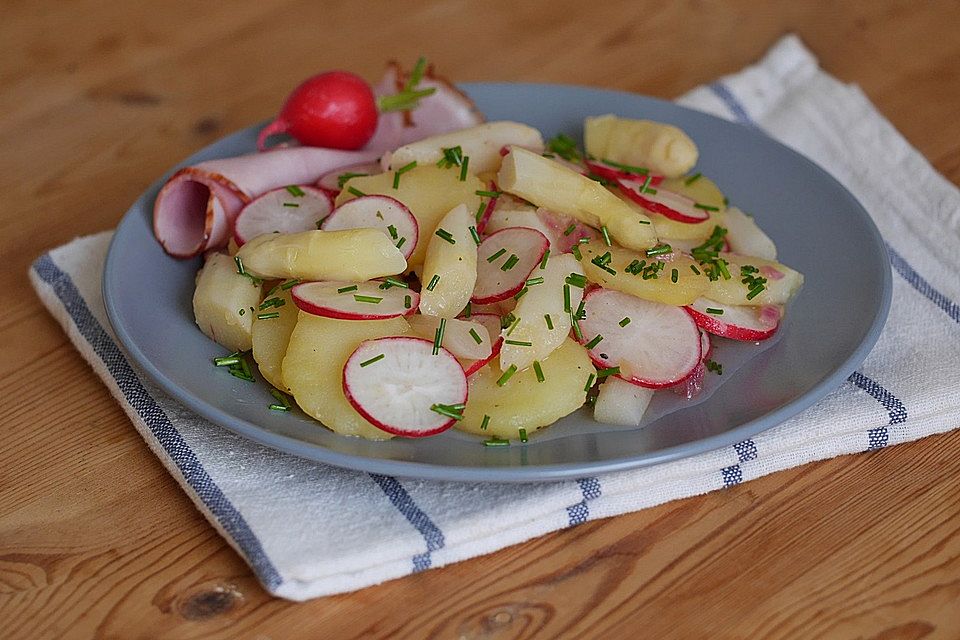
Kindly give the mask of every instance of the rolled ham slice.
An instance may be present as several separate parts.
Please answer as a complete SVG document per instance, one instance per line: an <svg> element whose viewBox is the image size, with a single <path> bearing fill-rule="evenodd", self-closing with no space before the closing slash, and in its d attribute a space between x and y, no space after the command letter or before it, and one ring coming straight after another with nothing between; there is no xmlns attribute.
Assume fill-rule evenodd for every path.
<svg viewBox="0 0 960 640"><path fill-rule="evenodd" d="M225 246L231 234L234 220L244 204L267 191L288 185L312 184L322 175L342 167L376 160L382 152L375 150L347 151L310 147L293 147L204 162L182 169L173 175L160 191L154 205L154 234L166 252L176 258L189 258L208 250Z"/></svg>

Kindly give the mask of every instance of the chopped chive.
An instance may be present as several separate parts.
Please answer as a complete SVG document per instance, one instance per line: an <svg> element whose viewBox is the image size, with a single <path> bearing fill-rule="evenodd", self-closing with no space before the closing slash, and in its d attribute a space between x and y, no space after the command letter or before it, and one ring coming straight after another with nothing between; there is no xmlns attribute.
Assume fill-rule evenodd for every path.
<svg viewBox="0 0 960 640"><path fill-rule="evenodd" d="M729 199L726 197L724 197L723 200L723 204L725 207L729 205Z"/></svg>
<svg viewBox="0 0 960 640"><path fill-rule="evenodd" d="M642 167L635 166L619 163L602 157L601 162L619 169L628 173L631 173L645 175L649 173L649 169Z"/></svg>
<svg viewBox="0 0 960 640"><path fill-rule="evenodd" d="M435 274L431 279L426 288L429 291L433 291L439 282L440 280L440 276Z"/></svg>
<svg viewBox="0 0 960 640"><path fill-rule="evenodd" d="M477 345L482 344L483 341L479 334L478 334L474 328L471 328L469 332L470 335L476 343Z"/></svg>
<svg viewBox="0 0 960 640"><path fill-rule="evenodd" d="M410 295L406 295L405 298L404 305L405 309L410 309L411 307L412 302L412 298Z"/></svg>
<svg viewBox="0 0 960 640"><path fill-rule="evenodd" d="M470 234L476 245L478 246L482 243L478 232L475 226L470 226L469 229Z"/></svg>
<svg viewBox="0 0 960 640"><path fill-rule="evenodd" d="M405 173L411 170L417 166L417 161L413 161L396 170L394 174L393 183L393 189L398 189L400 182L400 177Z"/></svg>
<svg viewBox="0 0 960 640"><path fill-rule="evenodd" d="M443 228L439 228L435 231L435 235L439 237L447 242L451 244L456 244L456 241L452 234Z"/></svg>
<svg viewBox="0 0 960 640"><path fill-rule="evenodd" d="M702 210L708 211L712 212L719 211L719 207L699 203L695 203L693 206Z"/></svg>
<svg viewBox="0 0 960 640"><path fill-rule="evenodd" d="M475 190L475 194L479 196L484 197L496 198L500 196L501 192L497 191L479 190Z"/></svg>
<svg viewBox="0 0 960 640"><path fill-rule="evenodd" d="M492 263L493 262L498 258L505 253L506 253L506 248L502 248L487 258L488 263Z"/></svg>
<svg viewBox="0 0 960 640"><path fill-rule="evenodd" d="M232 354L232 355L214 358L213 362L216 367L230 366L239 365L241 358L236 354Z"/></svg>
<svg viewBox="0 0 960 640"><path fill-rule="evenodd" d="M268 313L263 313L257 314L256 318L259 320L272 319L277 318L280 316L279 312L270 312Z"/></svg>
<svg viewBox="0 0 960 640"><path fill-rule="evenodd" d="M582 260L582 255L581 253L579 244L572 246L571 251L574 256L578 261Z"/></svg>
<svg viewBox="0 0 960 640"><path fill-rule="evenodd" d="M593 386L596 376L593 372L589 376L584 388L584 392L589 392Z"/></svg>
<svg viewBox="0 0 960 640"><path fill-rule="evenodd" d="M469 157L465 156L461 165L461 168L458 180L462 182L466 180L468 168L469 161Z"/></svg>
<svg viewBox="0 0 960 640"><path fill-rule="evenodd" d="M505 329L511 325L516 319L513 313L508 313L501 317L501 329Z"/></svg>
<svg viewBox="0 0 960 640"><path fill-rule="evenodd" d="M595 337L585 344L585 348L589 350L595 347L603 340L603 336L601 334L597 334Z"/></svg>
<svg viewBox="0 0 960 640"><path fill-rule="evenodd" d="M282 203L284 207L299 208L300 205L297 203L287 202L283 202L285 203Z"/></svg>
<svg viewBox="0 0 960 640"><path fill-rule="evenodd" d="M585 300L581 299L580 303L575 314L576 319L581 320L586 318L585 305Z"/></svg>
<svg viewBox="0 0 960 640"><path fill-rule="evenodd" d="M544 317L547 328L552 331L554 328L552 320L550 314L545 314Z"/></svg>
<svg viewBox="0 0 960 640"><path fill-rule="evenodd" d="M504 263L501 267L501 271L508 271L514 267L519 261L519 257L515 254L511 254L510 256Z"/></svg>
<svg viewBox="0 0 960 640"><path fill-rule="evenodd" d="M528 341L522 341L506 339L504 342L506 344L516 346L522 346L533 347L532 342Z"/></svg>
<svg viewBox="0 0 960 640"><path fill-rule="evenodd" d="M579 320L576 315L570 313L570 319L577 340L583 341L583 336L582 331L579 324Z"/></svg>
<svg viewBox="0 0 960 640"><path fill-rule="evenodd" d="M678 269L674 268L673 268L671 272L671 281L674 283L678 283L679 273Z"/></svg>
<svg viewBox="0 0 960 640"><path fill-rule="evenodd" d="M526 443L528 442L528 438L527 433L525 428L519 428L518 432L519 434L519 438L521 443Z"/></svg>
<svg viewBox="0 0 960 640"><path fill-rule="evenodd" d="M470 318L472 313L472 303L468 301L461 315L465 318Z"/></svg>
<svg viewBox="0 0 960 640"><path fill-rule="evenodd" d="M385 358L385 354L381 353L367 360L360 363L360 367L365 367Z"/></svg>
<svg viewBox="0 0 960 640"><path fill-rule="evenodd" d="M510 442L509 440L504 439L497 437L493 437L483 442L484 446L509 446Z"/></svg>
<svg viewBox="0 0 960 640"><path fill-rule="evenodd" d="M272 403L267 406L271 410L285 412L291 411L291 407L289 406L276 403Z"/></svg>
<svg viewBox="0 0 960 640"><path fill-rule="evenodd" d="M530 278L526 281L526 285L528 286L532 286L541 284L545 281L543 277L533 277L535 278Z"/></svg>
<svg viewBox="0 0 960 640"><path fill-rule="evenodd" d="M546 148L550 151L566 160L576 162L580 161L581 157L576 141L566 134L560 133L547 142Z"/></svg>
<svg viewBox="0 0 960 640"><path fill-rule="evenodd" d="M585 276L581 274L575 273L570 273L568 277L564 280L569 285L575 286L579 288L583 288L587 285L587 280Z"/></svg>
<svg viewBox="0 0 960 640"><path fill-rule="evenodd" d="M486 430L488 426L490 421L490 416L486 414L483 417L480 427L481 430Z"/></svg>
<svg viewBox="0 0 960 640"><path fill-rule="evenodd" d="M432 354L434 355L438 355L440 347L442 346L442 341L444 336L445 330L446 318L441 318L438 326L435 333L435 337Z"/></svg>
<svg viewBox="0 0 960 640"><path fill-rule="evenodd" d="M520 319L519 317L512 317L510 322L506 328L506 333L505 335L509 337L518 325L519 325ZM513 316L510 313L507 317Z"/></svg>
<svg viewBox="0 0 960 640"><path fill-rule="evenodd" d="M723 309L713 308L708 307L705 311L709 314L717 315L721 315L725 312L724 311Z"/></svg>
<svg viewBox="0 0 960 640"><path fill-rule="evenodd" d="M648 191L649 186L652 180L652 176L648 174L640 187L639 192L642 194Z"/></svg>
<svg viewBox="0 0 960 640"><path fill-rule="evenodd" d="M700 275L701 273L699 269L693 264L689 264L690 268L696 275Z"/></svg>
<svg viewBox="0 0 960 640"><path fill-rule="evenodd" d="M514 300L518 300L524 296L528 291L528 287L524 286L518 293L514 295Z"/></svg>
<svg viewBox="0 0 960 640"><path fill-rule="evenodd" d="M717 373L717 375L723 375L723 369L722 364L711 359L706 359L704 363L707 370Z"/></svg>
<svg viewBox="0 0 960 640"><path fill-rule="evenodd" d="M281 284L280 287L283 290L288 290L300 283L300 279L295 278Z"/></svg>
<svg viewBox="0 0 960 640"><path fill-rule="evenodd" d="M237 254L234 258L237 269L237 273L241 275L246 275L246 274L241 257Z"/></svg>
<svg viewBox="0 0 960 640"><path fill-rule="evenodd" d="M570 314L571 310L571 292L569 284L565 284L563 289L564 299L564 311Z"/></svg>
<svg viewBox="0 0 960 640"><path fill-rule="evenodd" d="M479 223L488 204L481 202L475 215L475 220Z"/></svg>
<svg viewBox="0 0 960 640"><path fill-rule="evenodd" d="M691 185L699 179L702 175L699 171L684 180L684 184L687 186Z"/></svg>
<svg viewBox="0 0 960 640"><path fill-rule="evenodd" d="M539 267L542 271L546 268L550 254L550 249L548 248L545 252L540 263Z"/></svg>
<svg viewBox="0 0 960 640"><path fill-rule="evenodd" d="M409 289L409 284L392 276L385 277L385 284L392 286Z"/></svg>
<svg viewBox="0 0 960 640"><path fill-rule="evenodd" d="M360 295L356 294L353 296L355 301L360 302L366 303L379 304L383 299L382 297L378 297L365 295Z"/></svg>
<svg viewBox="0 0 960 640"><path fill-rule="evenodd" d="M241 370L237 369L230 369L229 372L231 375L240 379L250 382L255 382L254 378L250 375L246 374Z"/></svg>
<svg viewBox="0 0 960 640"><path fill-rule="evenodd" d="M597 371L597 378L599 379L618 374L620 373L620 367L618 366L613 367L601 369Z"/></svg>
<svg viewBox="0 0 960 640"><path fill-rule="evenodd" d="M646 188L644 192L645 193L655 195L657 194L657 190L653 188Z"/></svg>
<svg viewBox="0 0 960 640"><path fill-rule="evenodd" d="M758 295L764 291L765 287L762 285L757 285L756 287L750 290L746 297L747 300L751 300Z"/></svg>
<svg viewBox="0 0 960 640"><path fill-rule="evenodd" d="M390 234L390 235L393 240L397 240L399 237L396 227L393 225L388 225L387 229Z"/></svg>
<svg viewBox="0 0 960 640"><path fill-rule="evenodd" d="M459 146L449 148L442 148L442 153L443 157L437 162L437 166L441 168L451 168L455 166L461 166L464 160L461 147Z"/></svg>
<svg viewBox="0 0 960 640"><path fill-rule="evenodd" d="M243 316L245 314L245 310L244 308L240 308L238 312L240 316Z"/></svg>
<svg viewBox="0 0 960 640"><path fill-rule="evenodd" d="M400 249L406 241L406 237L401 237L397 243L396 244L396 249Z"/></svg>
<svg viewBox="0 0 960 640"><path fill-rule="evenodd" d="M643 225L651 225L652 223L651 221L647 220L637 220L637 223Z"/></svg>
<svg viewBox="0 0 960 640"><path fill-rule="evenodd" d="M459 405L447 405L438 403L431 405L430 410L446 417L448 417L458 421L463 419L463 408Z"/></svg>
<svg viewBox="0 0 960 640"><path fill-rule="evenodd" d="M618 322L619 326L624 327L630 324L631 320L629 317L624 317L619 323Z"/></svg>
<svg viewBox="0 0 960 640"><path fill-rule="evenodd" d="M564 236L568 236L575 231L576 227L576 225L572 223L564 230L563 234Z"/></svg>
<svg viewBox="0 0 960 640"><path fill-rule="evenodd" d="M350 185L347 189L348 192L357 197L362 197L367 195L367 194L356 188Z"/></svg>
<svg viewBox="0 0 960 640"><path fill-rule="evenodd" d="M278 298L272 298L265 300L259 305L258 310L263 311L272 307L280 307L285 305L285 300Z"/></svg>
<svg viewBox="0 0 960 640"><path fill-rule="evenodd" d="M508 368L500 377L497 381L496 384L501 387L505 385L511 377L515 374L517 370L517 366L515 364L511 364Z"/></svg>
<svg viewBox="0 0 960 640"><path fill-rule="evenodd" d="M541 383L545 381L545 376L544 376L540 362L535 360L533 364L534 371L536 376L537 380Z"/></svg>
<svg viewBox="0 0 960 640"><path fill-rule="evenodd" d="M370 175L366 173L347 172L338 176L338 188L343 189L346 182L355 177L360 177Z"/></svg>
<svg viewBox="0 0 960 640"><path fill-rule="evenodd" d="M305 193L299 186L295 185L289 185L285 187L288 192L295 197L304 197Z"/></svg>
<svg viewBox="0 0 960 640"><path fill-rule="evenodd" d="M612 243L607 227L604 225L600 227L600 229L606 246L612 246Z"/></svg>
<svg viewBox="0 0 960 640"><path fill-rule="evenodd" d="M672 252L672 247L668 244L663 243L659 243L654 247L646 250L644 254L648 257L652 257L667 254Z"/></svg>
<svg viewBox="0 0 960 640"><path fill-rule="evenodd" d="M341 294L344 293L358 290L358 286L356 285L350 285L345 287L339 288L337 289L337 293Z"/></svg>

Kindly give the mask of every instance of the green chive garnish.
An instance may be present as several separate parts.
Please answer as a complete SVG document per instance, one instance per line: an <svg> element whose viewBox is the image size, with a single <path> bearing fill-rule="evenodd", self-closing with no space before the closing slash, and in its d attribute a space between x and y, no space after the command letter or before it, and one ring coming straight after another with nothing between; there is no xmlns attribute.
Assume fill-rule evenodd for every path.
<svg viewBox="0 0 960 640"><path fill-rule="evenodd" d="M541 383L545 381L545 376L544 376L540 362L535 360L533 364L534 371L536 376L537 380Z"/></svg>
<svg viewBox="0 0 960 640"><path fill-rule="evenodd" d="M526 443L528 442L528 438L527 433L525 428L520 428L518 431L521 444L522 443Z"/></svg>
<svg viewBox="0 0 960 640"><path fill-rule="evenodd" d="M683 181L686 186L690 186L700 178L702 174L699 171Z"/></svg>
<svg viewBox="0 0 960 640"><path fill-rule="evenodd" d="M569 236L576 229L576 225L572 223L564 230L563 235L565 236Z"/></svg>
<svg viewBox="0 0 960 640"><path fill-rule="evenodd" d="M438 326L435 333L435 337L432 354L434 355L438 355L440 347L442 346L442 341L444 336L446 319L445 318L441 318Z"/></svg>
<svg viewBox="0 0 960 640"><path fill-rule="evenodd" d="M575 314L571 313L570 318L576 339L582 341L583 337L582 331L579 324L579 320Z"/></svg>
<svg viewBox="0 0 960 640"><path fill-rule="evenodd" d="M404 305L405 309L410 309L411 307L412 299L410 295L406 295L405 298Z"/></svg>
<svg viewBox="0 0 960 640"><path fill-rule="evenodd" d="M337 293L341 294L344 293L352 291L356 291L358 288L357 284L344 287L340 288L337 289Z"/></svg>
<svg viewBox="0 0 960 640"><path fill-rule="evenodd" d="M449 148L443 148L442 153L443 157L437 162L437 166L441 168L451 168L455 166L461 166L463 162L464 158L462 154L462 150L460 146Z"/></svg>
<svg viewBox="0 0 960 640"><path fill-rule="evenodd" d="M671 272L671 280L674 284L678 282L679 275L679 271L675 268L673 268Z"/></svg>
<svg viewBox="0 0 960 640"><path fill-rule="evenodd" d="M505 335L509 337L515 329L519 324L521 318L512 316L512 314L508 314L505 318L507 317L512 318L506 328L506 333Z"/></svg>
<svg viewBox="0 0 960 640"><path fill-rule="evenodd" d="M572 253L578 261L582 260L582 255L581 253L579 244L572 246L571 251Z"/></svg>
<svg viewBox="0 0 960 640"><path fill-rule="evenodd" d="M524 341L512 340L507 339L503 342L508 345L532 347L532 342L528 341Z"/></svg>
<svg viewBox="0 0 960 640"><path fill-rule="evenodd" d="M365 367L379 361L380 360L385 358L385 354L381 353L367 360L360 363L360 367Z"/></svg>
<svg viewBox="0 0 960 640"><path fill-rule="evenodd" d="M285 207L298 208L300 205L297 203L288 202L284 202L283 205Z"/></svg>
<svg viewBox="0 0 960 640"><path fill-rule="evenodd" d="M490 416L486 414L483 417L480 427L481 430L486 430L488 426L490 421Z"/></svg>
<svg viewBox="0 0 960 640"><path fill-rule="evenodd" d="M705 311L709 314L717 315L721 315L725 312L723 311L725 310L716 308L711 308L707 307Z"/></svg>
<svg viewBox="0 0 960 640"><path fill-rule="evenodd" d="M552 331L554 328L552 320L550 314L545 314L544 317L546 324L547 328Z"/></svg>
<svg viewBox="0 0 960 640"><path fill-rule="evenodd" d="M568 277L564 280L569 285L575 286L579 288L583 288L587 285L587 280L585 276L581 274L575 273L570 273Z"/></svg>
<svg viewBox="0 0 960 640"><path fill-rule="evenodd" d="M518 300L524 296L528 291L528 287L524 286L518 293L514 295L514 300Z"/></svg>
<svg viewBox="0 0 960 640"><path fill-rule="evenodd" d="M470 335L478 345L483 343L483 341L481 337L476 331L474 328L471 328L469 332Z"/></svg>
<svg viewBox="0 0 960 640"><path fill-rule="evenodd" d="M456 244L456 241L452 234L443 228L439 228L435 231L435 235L439 237L447 242L451 244Z"/></svg>
<svg viewBox="0 0 960 640"><path fill-rule="evenodd" d="M589 376L584 388L584 392L589 392L593 385L596 378L595 374L591 373Z"/></svg>
<svg viewBox="0 0 960 640"><path fill-rule="evenodd" d="M406 237L401 237L397 243L396 244L396 249L400 249L406 241Z"/></svg>
<svg viewBox="0 0 960 640"><path fill-rule="evenodd" d="M747 300L751 300L758 295L763 292L765 287L762 285L758 285L758 286L750 290L746 297Z"/></svg>
<svg viewBox="0 0 960 640"><path fill-rule="evenodd" d="M569 284L565 284L563 289L564 299L564 311L568 313L572 312L571 305L571 292Z"/></svg>
<svg viewBox="0 0 960 640"><path fill-rule="evenodd" d="M667 254L672 252L672 247L668 244L660 243L654 247L645 251L646 256L650 257Z"/></svg>
<svg viewBox="0 0 960 640"><path fill-rule="evenodd" d="M505 253L506 253L506 248L502 248L487 258L488 263L492 263L493 262L498 258Z"/></svg>
<svg viewBox="0 0 960 640"><path fill-rule="evenodd" d="M702 210L708 211L712 212L719 211L719 207L699 203L695 203L693 206Z"/></svg>
<svg viewBox="0 0 960 640"><path fill-rule="evenodd" d="M517 365L511 364L509 368L504 372L497 381L496 384L501 387L505 385L511 377L515 374L517 370Z"/></svg>
<svg viewBox="0 0 960 640"><path fill-rule="evenodd" d="M292 195L296 197L304 197L305 193L299 186L295 185L289 185L285 187L288 192Z"/></svg>
<svg viewBox="0 0 960 640"><path fill-rule="evenodd" d="M289 406L276 403L272 403L267 406L271 410L285 412L291 411L291 407Z"/></svg>
<svg viewBox="0 0 960 640"><path fill-rule="evenodd" d="M429 283L426 287L428 291L433 291L441 279L439 275L434 275L431 279Z"/></svg>
<svg viewBox="0 0 960 640"><path fill-rule="evenodd" d="M613 375L620 374L620 369L619 365L614 367L601 369L597 371L597 375L598 379L604 378Z"/></svg>
<svg viewBox="0 0 960 640"><path fill-rule="evenodd" d="M631 320L629 317L625 317L619 322L619 326L624 327L630 324Z"/></svg>
<svg viewBox="0 0 960 640"><path fill-rule="evenodd" d="M463 419L463 405L456 405L434 404L429 408L433 411L439 414L453 419L458 421Z"/></svg>
<svg viewBox="0 0 960 640"><path fill-rule="evenodd" d="M601 334L597 334L594 338L589 341L585 346L588 350L592 349L598 345L603 339L603 337Z"/></svg>
<svg viewBox="0 0 960 640"><path fill-rule="evenodd" d="M701 274L700 270L696 267L697 266L692 264L690 265L689 265L691 270L697 275L699 275Z"/></svg>
<svg viewBox="0 0 960 640"><path fill-rule="evenodd" d="M385 278L385 284L398 287L405 288L409 289L409 284L403 281L391 276Z"/></svg>
<svg viewBox="0 0 960 640"><path fill-rule="evenodd" d="M514 267L519 261L519 257L515 254L511 254L510 256L501 267L501 271L508 271Z"/></svg>
<svg viewBox="0 0 960 640"><path fill-rule="evenodd" d="M540 264L539 269L544 270L547 265L550 254L550 249L548 248L545 252L541 261Z"/></svg>
<svg viewBox="0 0 960 640"><path fill-rule="evenodd" d="M375 304L379 304L383 299L382 297L378 297L365 295L360 295L356 294L352 297L354 297L355 301L359 302Z"/></svg>
<svg viewBox="0 0 960 640"><path fill-rule="evenodd" d="M281 290L288 290L300 283L300 279L296 278L285 282L280 285Z"/></svg>
<svg viewBox="0 0 960 640"><path fill-rule="evenodd" d="M481 202L475 215L475 220L479 223L483 216L483 214L488 204Z"/></svg>
<svg viewBox="0 0 960 640"><path fill-rule="evenodd" d="M261 313L256 316L258 320L272 319L277 318L280 316L279 312L272 312L268 313Z"/></svg>
<svg viewBox="0 0 960 640"><path fill-rule="evenodd" d="M370 175L366 173L347 172L338 176L338 188L343 189L346 182L355 177L360 177Z"/></svg>
<svg viewBox="0 0 960 640"><path fill-rule="evenodd" d="M241 358L239 357L239 353L235 353L228 356L218 357L213 359L213 362L216 367L239 365Z"/></svg>
<svg viewBox="0 0 960 640"><path fill-rule="evenodd" d="M483 442L484 446L509 446L510 441L497 437L493 437Z"/></svg>
<svg viewBox="0 0 960 640"><path fill-rule="evenodd" d="M243 316L245 313L245 309L241 308L238 312L240 316Z"/></svg>
<svg viewBox="0 0 960 640"><path fill-rule="evenodd" d="M465 318L470 318L472 313L472 303L468 301L461 315Z"/></svg>
<svg viewBox="0 0 960 640"><path fill-rule="evenodd" d="M619 163L602 157L601 161L605 164L612 166L626 172L631 173L644 175L649 173L649 169L642 167L635 166Z"/></svg>
<svg viewBox="0 0 960 640"><path fill-rule="evenodd" d="M469 229L472 238L477 246L481 245L481 240L478 232L475 226L470 226Z"/></svg>
<svg viewBox="0 0 960 640"><path fill-rule="evenodd" d="M612 242L607 228L604 224L600 229L606 246L612 246Z"/></svg>
<svg viewBox="0 0 960 640"><path fill-rule="evenodd" d="M723 369L722 364L711 359L707 359L704 363L707 370L717 373L719 375L723 375Z"/></svg>
<svg viewBox="0 0 960 640"><path fill-rule="evenodd" d="M393 225L388 225L387 229L390 234L390 235L393 240L397 240L399 237L396 227Z"/></svg>
<svg viewBox="0 0 960 640"><path fill-rule="evenodd" d="M526 285L528 286L532 286L541 284L545 281L543 277L533 277L535 278L530 278L526 281Z"/></svg>
<svg viewBox="0 0 960 640"><path fill-rule="evenodd" d="M469 157L464 156L459 176L459 181L463 182L466 180L468 168L469 161Z"/></svg>
<svg viewBox="0 0 960 640"><path fill-rule="evenodd" d="M367 195L367 194L352 186L349 186L347 189L348 192L357 197L362 197Z"/></svg>
<svg viewBox="0 0 960 640"><path fill-rule="evenodd" d="M413 161L396 170L394 174L393 183L393 189L398 189L400 182L400 178L405 172L409 171L417 166L417 161Z"/></svg>
<svg viewBox="0 0 960 640"><path fill-rule="evenodd" d="M500 196L501 192L497 191L479 190L475 190L475 194L479 196L484 197L496 198Z"/></svg>

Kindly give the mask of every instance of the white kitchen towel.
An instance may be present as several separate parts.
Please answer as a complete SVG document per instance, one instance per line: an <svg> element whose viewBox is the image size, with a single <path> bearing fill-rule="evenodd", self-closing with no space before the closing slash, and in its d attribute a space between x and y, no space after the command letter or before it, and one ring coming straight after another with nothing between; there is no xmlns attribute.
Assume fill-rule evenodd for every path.
<svg viewBox="0 0 960 640"><path fill-rule="evenodd" d="M187 411L138 373L118 347L103 310L100 282L109 233L78 239L39 258L29 272L40 297L120 403L142 436L218 531L247 560L269 592L294 601L344 592L491 552L558 529L726 487L782 469L843 454L864 452L960 427L960 305L960 214L960 193L893 129L856 86L843 84L820 70L816 61L796 37L787 36L758 64L684 96L679 102L765 131L818 162L848 187L872 215L886 239L894 274L893 302L887 326L870 356L844 385L815 406L774 429L728 448L654 467L576 480L525 485L475 484L409 480L345 470L313 463L254 444Z"/></svg>

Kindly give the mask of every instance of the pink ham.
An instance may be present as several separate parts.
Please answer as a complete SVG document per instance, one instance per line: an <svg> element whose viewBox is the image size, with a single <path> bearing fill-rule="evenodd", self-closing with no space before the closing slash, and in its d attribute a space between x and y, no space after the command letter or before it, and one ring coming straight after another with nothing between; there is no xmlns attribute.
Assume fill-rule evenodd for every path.
<svg viewBox="0 0 960 640"><path fill-rule="evenodd" d="M374 160L380 156L380 151L346 151L308 147L293 147L204 162L182 169L172 176L160 191L154 205L154 234L166 252L174 257L189 258L209 249L215 249L226 245L232 231L233 222L243 205L269 190L288 185L311 184L324 174L345 166Z"/></svg>

